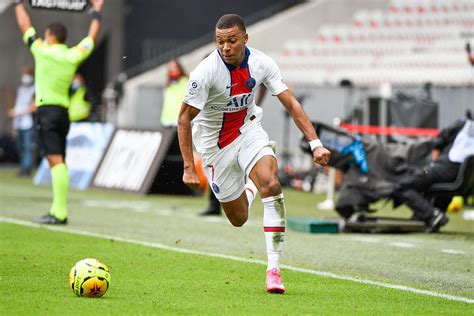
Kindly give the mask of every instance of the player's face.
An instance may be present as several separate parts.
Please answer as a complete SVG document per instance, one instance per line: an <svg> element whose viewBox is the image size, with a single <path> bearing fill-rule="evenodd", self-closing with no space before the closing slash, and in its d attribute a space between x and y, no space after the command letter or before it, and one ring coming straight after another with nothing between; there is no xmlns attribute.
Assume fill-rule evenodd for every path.
<svg viewBox="0 0 474 316"><path fill-rule="evenodd" d="M226 29L216 29L216 44L219 51L222 57L226 63L236 66L240 65L245 57L245 46L247 42L248 38L248 34L243 32L236 26Z"/></svg>
<svg viewBox="0 0 474 316"><path fill-rule="evenodd" d="M55 36L51 33L49 29L46 29L44 33L44 41L45 39L46 43L53 44L57 42L57 40Z"/></svg>

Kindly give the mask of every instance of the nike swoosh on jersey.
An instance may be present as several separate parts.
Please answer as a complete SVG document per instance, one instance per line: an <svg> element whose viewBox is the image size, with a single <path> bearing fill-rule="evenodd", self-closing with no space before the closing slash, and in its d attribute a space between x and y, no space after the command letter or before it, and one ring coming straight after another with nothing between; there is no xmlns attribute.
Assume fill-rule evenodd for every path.
<svg viewBox="0 0 474 316"><path fill-rule="evenodd" d="M238 84L236 83L229 85L226 86L226 89L229 89L234 86Z"/></svg>

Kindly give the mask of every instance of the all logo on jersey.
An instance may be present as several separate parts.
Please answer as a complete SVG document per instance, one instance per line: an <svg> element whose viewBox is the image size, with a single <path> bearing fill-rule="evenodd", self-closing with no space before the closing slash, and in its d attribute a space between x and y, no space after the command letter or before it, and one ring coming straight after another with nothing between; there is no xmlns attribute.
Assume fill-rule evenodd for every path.
<svg viewBox="0 0 474 316"><path fill-rule="evenodd" d="M253 96L252 93L246 93L248 94L243 94L232 97L230 101L226 104L226 107L233 107L237 109L235 110L240 110L245 107L249 105L253 100Z"/></svg>

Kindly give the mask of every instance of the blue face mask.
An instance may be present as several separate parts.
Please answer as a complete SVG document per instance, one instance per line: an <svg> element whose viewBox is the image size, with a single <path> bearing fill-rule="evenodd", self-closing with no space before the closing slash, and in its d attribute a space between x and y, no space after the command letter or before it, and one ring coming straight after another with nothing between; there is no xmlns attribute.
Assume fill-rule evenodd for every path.
<svg viewBox="0 0 474 316"><path fill-rule="evenodd" d="M76 91L81 85L79 82L75 81L73 81L71 85L71 89L72 91Z"/></svg>
<svg viewBox="0 0 474 316"><path fill-rule="evenodd" d="M34 79L33 76L32 76L28 74L23 74L21 78L21 83L25 85L29 85L33 84Z"/></svg>

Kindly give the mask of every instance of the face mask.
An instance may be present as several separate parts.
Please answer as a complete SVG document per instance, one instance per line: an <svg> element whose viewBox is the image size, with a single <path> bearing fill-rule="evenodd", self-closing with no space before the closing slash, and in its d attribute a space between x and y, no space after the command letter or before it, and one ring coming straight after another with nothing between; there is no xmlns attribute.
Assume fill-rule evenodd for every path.
<svg viewBox="0 0 474 316"><path fill-rule="evenodd" d="M21 83L25 85L29 85L33 84L34 79L33 76L27 74L23 74L21 78Z"/></svg>
<svg viewBox="0 0 474 316"><path fill-rule="evenodd" d="M76 91L81 85L81 83L77 81L73 81L71 85L71 90Z"/></svg>
<svg viewBox="0 0 474 316"><path fill-rule="evenodd" d="M168 74L169 80L174 81L178 80L181 76L182 75L180 71L169 71Z"/></svg>

